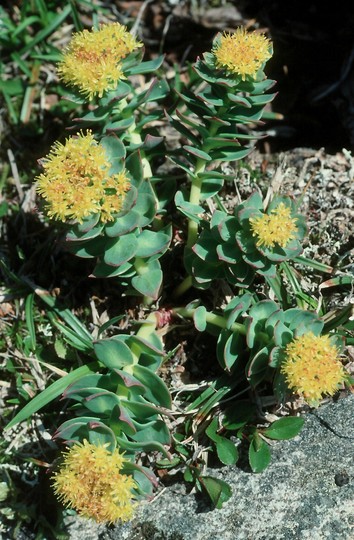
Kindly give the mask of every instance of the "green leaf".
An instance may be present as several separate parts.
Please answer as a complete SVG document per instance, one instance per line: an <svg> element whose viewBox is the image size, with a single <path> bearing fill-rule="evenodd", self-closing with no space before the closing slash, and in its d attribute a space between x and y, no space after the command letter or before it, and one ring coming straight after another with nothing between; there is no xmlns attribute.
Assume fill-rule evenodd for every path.
<svg viewBox="0 0 354 540"><path fill-rule="evenodd" d="M100 142L104 148L108 159L112 165L117 161L121 161L126 155L126 150L124 145L119 138L113 135L109 135L102 138Z"/></svg>
<svg viewBox="0 0 354 540"><path fill-rule="evenodd" d="M167 114L166 115L166 116L170 124L181 134L188 139L193 144L197 146L199 146L201 143L197 136L193 134L194 133L181 122L173 118Z"/></svg>
<svg viewBox="0 0 354 540"><path fill-rule="evenodd" d="M249 462L253 472L259 473L265 470L269 464L271 459L271 455L269 447L267 443L261 439L257 432L252 439L249 449Z"/></svg>
<svg viewBox="0 0 354 540"><path fill-rule="evenodd" d="M217 478L212 477L208 476L199 476L199 481L202 486L210 498L216 509L221 509L223 504L224 503L231 498L232 492L231 487L224 481Z"/></svg>
<svg viewBox="0 0 354 540"><path fill-rule="evenodd" d="M116 441L116 437L113 431L107 426L101 422L96 422L89 425L88 434L88 439L90 443L97 446L101 446L106 445L107 450L113 453L117 445Z"/></svg>
<svg viewBox="0 0 354 540"><path fill-rule="evenodd" d="M214 177L211 173L209 177L204 177L201 189L200 199L203 200L207 199L207 198L215 196L221 189L223 187L224 181L223 179L218 177Z"/></svg>
<svg viewBox="0 0 354 540"><path fill-rule="evenodd" d="M94 342L94 350L99 361L101 362L110 369L120 369L125 366L134 364L134 357L130 349L117 335L113 337L108 339L104 339Z"/></svg>
<svg viewBox="0 0 354 540"><path fill-rule="evenodd" d="M207 324L206 317L207 311L205 307L204 306L200 306L194 311L193 318L194 324L196 328L199 332L201 332L205 331Z"/></svg>
<svg viewBox="0 0 354 540"><path fill-rule="evenodd" d="M161 459L156 461L155 464L158 469L171 469L175 467L181 463L181 459L177 457L174 457L170 459L164 458L166 459Z"/></svg>
<svg viewBox="0 0 354 540"><path fill-rule="evenodd" d="M217 454L221 462L225 464L233 464L237 462L238 456L238 452L236 447L234 443L228 439L219 435L217 432L218 426L218 420L215 416L205 431L207 436L215 443L216 447Z"/></svg>
<svg viewBox="0 0 354 540"><path fill-rule="evenodd" d="M124 450L137 452L144 451L148 452L153 451L161 452L166 458L169 458L169 454L165 448L161 443L153 441L149 441L145 442L144 441L134 442L120 436L116 436L117 442L120 449Z"/></svg>
<svg viewBox="0 0 354 540"><path fill-rule="evenodd" d="M159 294L162 282L163 276L162 272L161 267L158 260L153 260L145 263L140 259L135 261L135 267L139 275L134 276L131 281L132 286L141 294L156 300Z"/></svg>
<svg viewBox="0 0 354 540"><path fill-rule="evenodd" d="M200 219L199 215L204 213L204 209L199 205L191 203L185 200L182 192L178 191L175 196L175 203L178 209L185 215L189 218L199 223Z"/></svg>
<svg viewBox="0 0 354 540"><path fill-rule="evenodd" d="M275 324L274 329L274 341L277 346L283 347L287 345L292 339L293 337L293 333L285 326L283 322L280 321Z"/></svg>
<svg viewBox="0 0 354 540"><path fill-rule="evenodd" d="M133 401L130 397L129 399L121 399L121 404L130 411L134 415L130 415L134 421L145 421L153 419L155 420L157 416L164 414L164 411L160 408L154 405L152 405L144 401L144 402Z"/></svg>
<svg viewBox="0 0 354 540"><path fill-rule="evenodd" d="M283 440L290 439L296 436L301 430L305 422L304 418L300 417L286 417L280 419L276 421L262 433L266 436L271 439L279 440Z"/></svg>
<svg viewBox="0 0 354 540"><path fill-rule="evenodd" d="M87 395L81 402L84 407L95 414L102 415L109 417L110 413L114 408L116 406L120 407L120 400L118 396L114 393L106 391L102 391L102 392L94 394ZM72 396L68 395L69 399Z"/></svg>
<svg viewBox="0 0 354 540"><path fill-rule="evenodd" d="M162 343L160 337L155 333L150 333L148 340L138 335L133 335L129 336L129 344L134 342L134 350L139 349L140 354L146 354L150 356L156 356L161 357L164 355ZM161 362L161 358L159 358L159 362Z"/></svg>
<svg viewBox="0 0 354 540"><path fill-rule="evenodd" d="M18 414L9 422L5 429L9 429L17 423L25 420L33 415L39 410L62 394L69 385L78 380L83 376L89 374L94 373L94 370L98 367L97 363L93 363L79 367L53 383L49 386L22 408Z"/></svg>
<svg viewBox="0 0 354 540"><path fill-rule="evenodd" d="M130 437L136 442L144 442L151 441L163 444L169 445L171 442L170 437L170 433L164 421L159 419L155 419L149 422L141 423L133 419L133 423L136 428L136 433Z"/></svg>
<svg viewBox="0 0 354 540"><path fill-rule="evenodd" d="M212 149L217 149L229 147L237 147L240 149L242 148L237 138L235 138L215 136L216 137L208 138L207 145L208 151Z"/></svg>
<svg viewBox="0 0 354 540"><path fill-rule="evenodd" d="M144 178L144 171L139 150L129 155L128 156L125 162L126 169L128 170L131 176L134 180L134 185L138 186L143 182Z"/></svg>
<svg viewBox="0 0 354 540"><path fill-rule="evenodd" d="M169 86L166 80L162 79L160 80L154 79L151 84L148 90L143 92L137 96L137 102L135 106L134 100L128 105L132 106L133 105L135 109L137 105L150 102L154 102L162 99L166 97L169 93Z"/></svg>
<svg viewBox="0 0 354 540"><path fill-rule="evenodd" d="M211 263L218 264L218 258L216 253L216 249L217 245L213 232L206 229L201 234L196 243L192 248L194 253L201 259L206 262Z"/></svg>
<svg viewBox="0 0 354 540"><path fill-rule="evenodd" d="M136 254L137 257L146 258L150 258L155 255L159 255L159 257L165 252L169 245L171 240L172 233L172 229L170 226L166 229L158 232L148 230L144 230L137 238L138 244Z"/></svg>
<svg viewBox="0 0 354 540"><path fill-rule="evenodd" d="M116 390L119 379L118 375L111 371L110 375L102 375L99 373L90 374L86 376L81 377L79 380L72 384L70 384L63 394L63 399L66 399L68 392L72 393L79 392L83 389L90 387L94 387L98 390L99 389L104 389L112 391Z"/></svg>
<svg viewBox="0 0 354 540"><path fill-rule="evenodd" d="M127 262L135 256L136 251L138 247L138 241L134 233L130 234L127 234L107 241L104 256L104 262L109 265L117 267Z"/></svg>
<svg viewBox="0 0 354 540"><path fill-rule="evenodd" d="M269 103L275 98L277 94L275 93L271 93L273 94L266 94L249 96L249 98L248 98L252 105L265 105Z"/></svg>
<svg viewBox="0 0 354 540"><path fill-rule="evenodd" d="M219 438L220 437L217 433L218 425L218 418L216 417L214 417L211 421L209 425L206 429L205 432L208 437L213 441L216 442Z"/></svg>
<svg viewBox="0 0 354 540"><path fill-rule="evenodd" d="M247 343L250 348L253 348L258 333L264 331L264 326L266 321L272 313L279 311L279 306L271 300L262 300L250 308L249 312L249 316L246 321L247 333Z"/></svg>
<svg viewBox="0 0 354 540"><path fill-rule="evenodd" d="M238 333L233 332L227 340L224 346L222 361L223 367L228 371L235 367L235 365L239 359L240 355L245 349L245 340L244 336Z"/></svg>
<svg viewBox="0 0 354 540"><path fill-rule="evenodd" d="M66 244L66 248L69 252L74 254L78 257L83 258L95 258L100 256L104 250L105 245L104 240L101 236L94 234L92 239L86 238L82 241L72 241L70 238ZM88 236L90 236L91 231L89 231Z"/></svg>
<svg viewBox="0 0 354 540"><path fill-rule="evenodd" d="M237 448L234 443L230 440L224 437L219 437L216 443L215 441L217 454L219 459L223 464L228 465L232 465L236 463L239 457Z"/></svg>
<svg viewBox="0 0 354 540"><path fill-rule="evenodd" d="M315 312L307 311L296 308L292 308L284 311L284 322L294 334L295 337L301 336L308 332L313 332L316 336L320 334L323 329L324 323L318 316Z"/></svg>
<svg viewBox="0 0 354 540"><path fill-rule="evenodd" d="M105 229L105 234L109 237L115 237L124 235L131 232L138 227L140 219L140 214L134 209L130 209L128 213L125 215L116 219L112 223L106 224Z"/></svg>
<svg viewBox="0 0 354 540"><path fill-rule="evenodd" d="M215 150L211 151L211 155L213 160L224 161L228 162L235 161L242 159L248 155L252 151L252 147L241 147L237 150Z"/></svg>
<svg viewBox="0 0 354 540"><path fill-rule="evenodd" d="M132 115L131 117L122 119L117 121L109 122L106 123L104 128L106 133L114 132L115 134L117 133L126 132L134 123L134 118Z"/></svg>
<svg viewBox="0 0 354 540"><path fill-rule="evenodd" d="M191 117L183 114L177 109L176 108L176 113L179 118L183 121L183 124L186 124L190 126L198 132L203 138L203 139L207 139L209 135L209 132L204 125L197 121L195 117ZM199 146L199 143L196 145Z"/></svg>
<svg viewBox="0 0 354 540"><path fill-rule="evenodd" d="M86 427L90 422L98 422L101 420L97 417L87 416L83 416L78 418L72 418L64 422L58 427L53 436L54 440L58 438L65 440L80 440L80 436L83 431L82 426Z"/></svg>
<svg viewBox="0 0 354 540"><path fill-rule="evenodd" d="M79 241L91 239L97 237L102 231L104 226L102 223L98 223L99 219L99 214L94 214L96 215L92 215L80 224L76 224L70 228L66 236L66 241Z"/></svg>
<svg viewBox="0 0 354 540"><path fill-rule="evenodd" d="M186 172L189 177L194 178L195 178L195 174L193 172L193 166L189 163L191 162L186 163L176 157L172 156L168 156L168 159L173 163Z"/></svg>
<svg viewBox="0 0 354 540"><path fill-rule="evenodd" d="M207 153L198 148L187 145L184 145L183 147L186 151L199 159L206 161L211 161L211 156Z"/></svg>
<svg viewBox="0 0 354 540"><path fill-rule="evenodd" d="M244 295L234 297L227 305L224 309L224 313L227 317L227 327L230 328L233 323L238 319L240 315L246 312L249 308L253 300L253 296L249 293L242 294Z"/></svg>
<svg viewBox="0 0 354 540"><path fill-rule="evenodd" d="M126 76L141 74L145 74L152 73L159 69L163 63L164 59L164 56L159 56L152 60L143 62L139 62L138 65L135 65L127 69L123 69Z"/></svg>
<svg viewBox="0 0 354 540"><path fill-rule="evenodd" d="M146 391L144 397L150 401L158 406L169 408L171 407L171 396L168 389L166 385L160 377L147 368L138 364L136 364L133 369L133 373L136 378L146 387Z"/></svg>
<svg viewBox="0 0 354 540"><path fill-rule="evenodd" d="M269 351L267 347L264 347L259 351L251 358L246 367L246 374L247 378L253 387L254 387L262 381L266 375L269 363Z"/></svg>
<svg viewBox="0 0 354 540"><path fill-rule="evenodd" d="M152 192L150 184L146 180L143 186L139 188L138 198L134 209L139 215L139 227L144 227L151 223L154 218L156 213L157 203L156 199Z"/></svg>
<svg viewBox="0 0 354 540"><path fill-rule="evenodd" d="M103 261L99 261L93 270L90 277L105 278L110 278L118 276L124 276L124 278L133 276L135 273L132 263L125 263L119 267L115 267L105 264Z"/></svg>

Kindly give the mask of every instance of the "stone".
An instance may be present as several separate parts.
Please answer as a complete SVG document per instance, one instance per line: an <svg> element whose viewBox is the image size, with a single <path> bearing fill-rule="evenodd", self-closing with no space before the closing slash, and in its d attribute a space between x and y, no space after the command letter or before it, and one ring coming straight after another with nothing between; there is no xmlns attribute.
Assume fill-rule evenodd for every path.
<svg viewBox="0 0 354 540"><path fill-rule="evenodd" d="M133 522L119 526L91 528L91 535L87 535L87 521L82 535L77 520L70 532L70 539L111 540L311 540L352 540L354 536L354 476L353 443L354 395L324 404L307 414L304 427L298 436L288 441L272 441L272 460L270 466L262 473L256 474L236 466L208 469L207 474L223 479L231 485L233 493L231 499L224 504L221 510L211 509L208 501L200 494L188 493L187 485L177 482L161 490L152 501L140 504Z"/></svg>

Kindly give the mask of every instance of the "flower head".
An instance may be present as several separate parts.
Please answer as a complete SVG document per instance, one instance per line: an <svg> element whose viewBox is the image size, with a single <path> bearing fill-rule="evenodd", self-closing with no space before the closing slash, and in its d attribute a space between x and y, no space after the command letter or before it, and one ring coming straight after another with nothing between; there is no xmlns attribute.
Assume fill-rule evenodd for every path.
<svg viewBox="0 0 354 540"><path fill-rule="evenodd" d="M87 95L90 100L97 94L101 98L104 92L115 88L118 81L124 77L122 70L121 62L126 56L137 48L142 46L126 29L126 27L118 23L103 25L97 30L85 30L74 35L58 67L59 76L65 82L78 87L80 92Z"/></svg>
<svg viewBox="0 0 354 540"><path fill-rule="evenodd" d="M277 244L282 247L286 247L289 242L296 237L298 229L296 225L297 218L293 218L291 215L291 208L282 203L281 203L269 213L256 218L250 218L250 225L253 232L253 236L257 237L256 245L259 247L273 248Z"/></svg>
<svg viewBox="0 0 354 540"><path fill-rule="evenodd" d="M345 371L340 361L337 348L331 344L330 339L328 335L320 336L316 336L311 332L296 338L288 344L285 350L286 358L281 368L281 372L285 375L287 384L297 392L303 395L307 400L316 402L321 399L323 394L333 395L345 378Z"/></svg>
<svg viewBox="0 0 354 540"><path fill-rule="evenodd" d="M95 141L92 134L89 130L86 135L81 133L76 137L71 137L63 144L56 142L49 154L42 162L44 173L38 176L38 191L48 203L48 215L62 221L74 219L80 222L91 214L101 213L101 221L105 222L113 219L112 214L120 211L124 202L125 194L131 187L125 171L109 176L108 172L111 166L108 160L103 146Z"/></svg>
<svg viewBox="0 0 354 540"><path fill-rule="evenodd" d="M228 73L241 75L243 81L248 76L254 78L257 72L261 67L263 63L269 59L272 55L271 50L271 42L262 34L254 32L248 32L243 28L238 28L233 34L225 33L221 36L218 44L216 44L212 51L216 59L216 66L220 68L225 68Z"/></svg>
<svg viewBox="0 0 354 540"><path fill-rule="evenodd" d="M107 522L112 523L118 520L127 521L132 518L134 505L132 501L133 495L131 490L137 487L132 477L121 473L124 461L124 457L116 450L111 454L105 446L97 446L84 440L83 444L75 443L64 455L64 459L60 469L53 475L53 486L58 499L66 506L74 509L82 516L94 519L98 522Z"/></svg>

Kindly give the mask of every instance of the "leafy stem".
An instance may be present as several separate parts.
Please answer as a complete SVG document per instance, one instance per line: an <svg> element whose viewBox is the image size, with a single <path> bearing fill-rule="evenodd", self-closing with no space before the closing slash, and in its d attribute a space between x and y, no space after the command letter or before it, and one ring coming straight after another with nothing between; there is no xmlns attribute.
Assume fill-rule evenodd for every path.
<svg viewBox="0 0 354 540"><path fill-rule="evenodd" d="M218 327L222 329L228 329L233 332L246 336L247 332L247 328L245 324L235 322L230 325L227 320L227 319L220 315L218 315L212 312L205 311L205 319L206 323L211 324ZM180 307L172 308L172 313L181 317L186 318L193 318L195 314L197 308ZM270 337L264 332L257 333L257 338L266 343L270 342Z"/></svg>
<svg viewBox="0 0 354 540"><path fill-rule="evenodd" d="M205 171L207 160L198 157L195 167L194 174L191 178L191 186L189 202L193 204L198 205L200 201L202 188L203 180L200 174ZM187 248L191 248L197 240L198 234L198 223L190 219L188 223L188 227ZM218 123L213 120L210 124L209 132L209 136L212 137L216 135L218 130ZM206 153L208 145L208 139L206 139L201 146L200 150Z"/></svg>

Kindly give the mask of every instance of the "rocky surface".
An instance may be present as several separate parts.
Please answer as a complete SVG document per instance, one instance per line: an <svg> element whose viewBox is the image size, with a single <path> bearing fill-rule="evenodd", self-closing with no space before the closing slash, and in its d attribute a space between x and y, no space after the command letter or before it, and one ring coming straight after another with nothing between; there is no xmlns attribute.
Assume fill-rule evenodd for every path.
<svg viewBox="0 0 354 540"><path fill-rule="evenodd" d="M151 502L142 504L137 512L135 520L127 525L109 528L99 526L89 521L75 520L67 524L71 540L211 540L351 540L354 536L354 483L353 442L354 396L346 396L335 402L329 402L307 414L305 425L301 433L292 440L272 443L272 463L267 470L260 474L254 474L236 467L227 467L209 470L208 473L224 479L232 485L233 495L221 510L212 510L204 499L195 494L187 494L185 485L178 483L161 490Z"/></svg>

